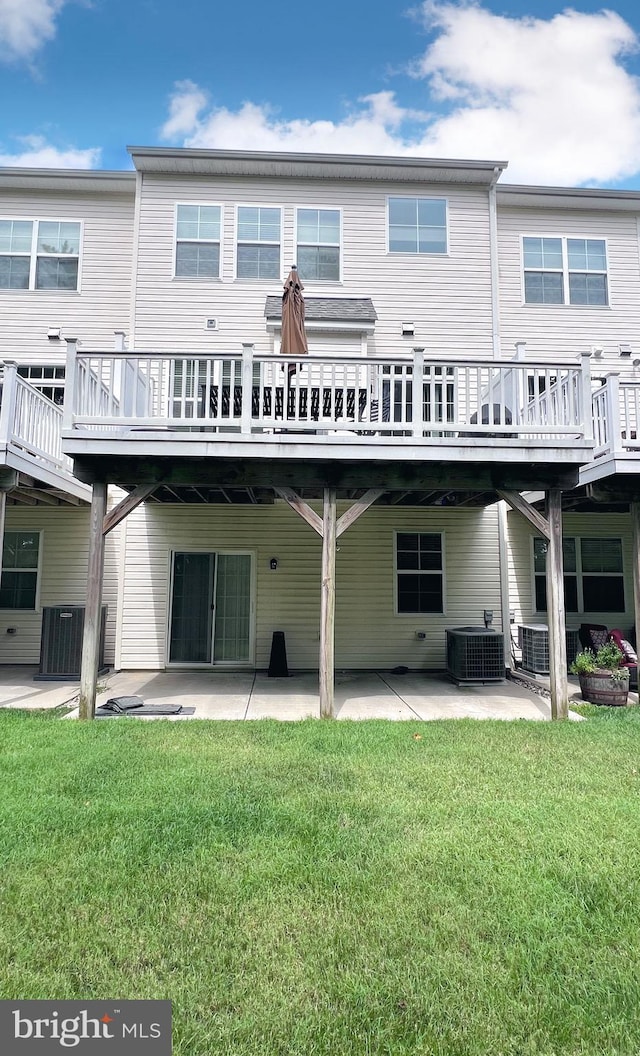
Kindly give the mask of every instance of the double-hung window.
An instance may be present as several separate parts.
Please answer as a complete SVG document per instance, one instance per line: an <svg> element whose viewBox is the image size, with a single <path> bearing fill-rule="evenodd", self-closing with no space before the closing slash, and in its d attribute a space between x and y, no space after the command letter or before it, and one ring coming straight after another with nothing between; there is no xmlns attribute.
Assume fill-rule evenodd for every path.
<svg viewBox="0 0 640 1056"><path fill-rule="evenodd" d="M622 543L619 538L582 538L563 538L564 590L566 612L572 613L594 613L625 612L625 605ZM540 537L533 540L536 612L547 611L546 584L546 564L547 542Z"/></svg>
<svg viewBox="0 0 640 1056"><path fill-rule="evenodd" d="M340 281L340 211L332 209L300 208L297 211L297 267L303 281Z"/></svg>
<svg viewBox="0 0 640 1056"><path fill-rule="evenodd" d="M418 254L447 254L447 199L428 198L389 197L388 202L388 243L390 252Z"/></svg>
<svg viewBox="0 0 640 1056"><path fill-rule="evenodd" d="M526 304L564 304L585 306L608 306L608 286L606 244L604 239L534 236L523 236L524 298Z"/></svg>
<svg viewBox="0 0 640 1056"><path fill-rule="evenodd" d="M4 536L1 577L0 582L0 609L23 610L34 610L36 606L40 547L40 532L8 531Z"/></svg>
<svg viewBox="0 0 640 1056"><path fill-rule="evenodd" d="M238 278L261 279L277 279L281 277L280 254L281 210L277 207L249 206L239 206L237 213L237 264L236 273Z"/></svg>
<svg viewBox="0 0 640 1056"><path fill-rule="evenodd" d="M396 540L397 613L404 614L443 613L444 588L443 543L441 533L397 532Z"/></svg>
<svg viewBox="0 0 640 1056"><path fill-rule="evenodd" d="M78 281L81 228L80 222L43 220L0 219L0 289L25 290L78 290Z"/></svg>
<svg viewBox="0 0 640 1056"><path fill-rule="evenodd" d="M221 209L219 205L178 204L176 212L176 247L175 276L182 278L220 278L220 249Z"/></svg>

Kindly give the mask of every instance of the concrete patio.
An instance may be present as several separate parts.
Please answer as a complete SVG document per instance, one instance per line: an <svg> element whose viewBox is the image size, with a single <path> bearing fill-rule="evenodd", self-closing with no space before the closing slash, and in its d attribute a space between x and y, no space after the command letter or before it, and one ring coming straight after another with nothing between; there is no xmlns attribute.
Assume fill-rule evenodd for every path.
<svg viewBox="0 0 640 1056"><path fill-rule="evenodd" d="M112 696L139 695L148 704L178 704L195 709L194 714L172 716L173 719L187 718L241 720L268 718L290 721L319 716L318 676L316 672L295 673L286 678L269 678L264 672L172 671L122 671L105 675L99 680L98 707ZM464 718L550 720L549 701L526 687L510 680L500 683L457 686L442 673L419 673L395 674L388 672L349 671L336 673L336 716L341 719L425 720ZM0 666L0 708L47 709L73 707L67 717L77 716L78 682L32 681L37 669L23 666Z"/></svg>

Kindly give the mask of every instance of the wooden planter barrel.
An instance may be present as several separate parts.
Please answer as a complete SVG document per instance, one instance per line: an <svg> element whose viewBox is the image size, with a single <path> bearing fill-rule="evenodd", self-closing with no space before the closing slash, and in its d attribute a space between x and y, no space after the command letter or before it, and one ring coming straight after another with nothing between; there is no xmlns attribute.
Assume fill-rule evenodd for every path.
<svg viewBox="0 0 640 1056"><path fill-rule="evenodd" d="M628 700L629 682L629 675L627 671L624 681L613 680L607 671L599 671L591 674L579 674L579 682L582 696L584 700L596 705L625 706Z"/></svg>

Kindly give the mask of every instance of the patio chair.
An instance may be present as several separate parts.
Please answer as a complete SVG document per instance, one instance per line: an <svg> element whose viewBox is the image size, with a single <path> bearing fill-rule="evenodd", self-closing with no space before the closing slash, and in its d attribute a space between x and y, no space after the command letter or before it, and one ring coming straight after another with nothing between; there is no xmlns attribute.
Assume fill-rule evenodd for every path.
<svg viewBox="0 0 640 1056"><path fill-rule="evenodd" d="M612 629L609 633L609 640L616 644L623 656L623 666L628 668L630 675L630 685L637 687L638 683L638 657L636 652L631 643L621 630L617 629Z"/></svg>
<svg viewBox="0 0 640 1056"><path fill-rule="evenodd" d="M578 635L580 643L583 649L591 649L594 653L609 640L609 632L606 625L586 623L582 623L579 628Z"/></svg>

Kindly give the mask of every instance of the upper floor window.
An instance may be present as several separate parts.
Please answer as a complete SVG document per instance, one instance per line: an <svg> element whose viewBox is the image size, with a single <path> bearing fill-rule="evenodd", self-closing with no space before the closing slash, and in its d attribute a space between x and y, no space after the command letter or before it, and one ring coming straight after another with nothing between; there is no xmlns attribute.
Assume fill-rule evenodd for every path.
<svg viewBox="0 0 640 1056"><path fill-rule="evenodd" d="M77 290L80 246L81 224L77 222L44 220L24 220L0 219L0 289L32 290L36 289L55 290Z"/></svg>
<svg viewBox="0 0 640 1056"><path fill-rule="evenodd" d="M331 209L299 208L297 212L297 265L301 278L305 281L323 280L332 281L340 281L340 211Z"/></svg>
<svg viewBox="0 0 640 1056"><path fill-rule="evenodd" d="M572 613L592 613L625 612L625 604L622 541L618 538L583 538L563 538L564 592L566 611ZM547 542L540 538L533 538L536 611L543 612L547 609L546 586L546 564Z"/></svg>
<svg viewBox="0 0 640 1056"><path fill-rule="evenodd" d="M397 614L443 613L444 597L444 578L442 537L440 533L411 533L397 532L396 540Z"/></svg>
<svg viewBox="0 0 640 1056"><path fill-rule="evenodd" d="M447 204L445 199L433 198L422 198L392 197L388 201L389 252L422 254L435 253L444 255L447 251Z"/></svg>
<svg viewBox="0 0 640 1056"><path fill-rule="evenodd" d="M237 217L237 277L255 279L279 279L281 274L280 259L280 238L281 216L279 207L239 206Z"/></svg>
<svg viewBox="0 0 640 1056"><path fill-rule="evenodd" d="M608 306L608 292L606 246L604 239L524 236L523 242L524 283L525 304L559 304Z"/></svg>
<svg viewBox="0 0 640 1056"><path fill-rule="evenodd" d="M65 367L57 365L20 365L17 370L18 375L30 382L30 384L58 406L62 406L64 402L64 391Z"/></svg>
<svg viewBox="0 0 640 1056"><path fill-rule="evenodd" d="M218 278L220 273L220 244L221 210L219 205L178 204L176 215L176 254L175 273L176 277L202 278Z"/></svg>
<svg viewBox="0 0 640 1056"><path fill-rule="evenodd" d="M2 569L0 583L0 609L32 610L36 609L40 542L40 532L9 531L4 534L2 557Z"/></svg>

